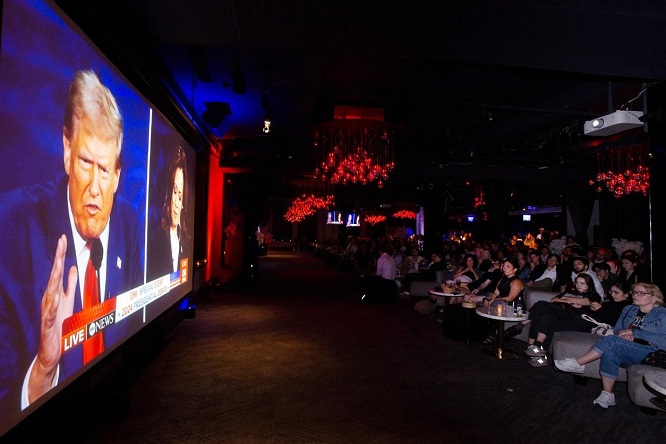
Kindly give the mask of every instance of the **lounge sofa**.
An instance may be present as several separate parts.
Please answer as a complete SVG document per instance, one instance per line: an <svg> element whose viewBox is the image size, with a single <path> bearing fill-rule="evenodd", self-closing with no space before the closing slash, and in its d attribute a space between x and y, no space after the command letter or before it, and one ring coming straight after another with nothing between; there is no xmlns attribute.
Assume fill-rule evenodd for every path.
<svg viewBox="0 0 666 444"><path fill-rule="evenodd" d="M438 287L444 282L446 277L447 271L436 271L436 279L431 281L419 280L412 281L410 285L410 296L420 298L428 297L429 295L428 291L434 287Z"/></svg>
<svg viewBox="0 0 666 444"><path fill-rule="evenodd" d="M554 292L550 292L541 290L533 290L529 287L525 287L524 294L526 303L526 307L524 307L528 312L535 303L539 301L549 301L559 293ZM528 340L529 329L530 328L526 327L514 338L525 342ZM505 322L505 328L509 328L511 326L517 324L514 322Z"/></svg>
<svg viewBox="0 0 666 444"><path fill-rule="evenodd" d="M643 384L643 376L648 372L666 373L666 369L653 366L637 364L629 366L627 369L621 368L617 382L627 382L627 388L630 399L638 407L663 411L649 400L657 395L650 390ZM599 340L601 336L585 332L564 331L553 334L552 353L553 359L561 359L581 356L585 353ZM585 383L586 378L593 378L600 379L599 368L599 359L586 365L584 374L574 376L578 383Z"/></svg>

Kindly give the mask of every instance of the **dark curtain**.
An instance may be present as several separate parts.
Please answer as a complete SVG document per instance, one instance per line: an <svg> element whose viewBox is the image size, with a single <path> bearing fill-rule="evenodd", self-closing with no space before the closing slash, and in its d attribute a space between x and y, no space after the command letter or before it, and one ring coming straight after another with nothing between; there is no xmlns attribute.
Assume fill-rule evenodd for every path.
<svg viewBox="0 0 666 444"><path fill-rule="evenodd" d="M567 187L565 192L567 207L575 232L575 240L583 247L589 246L589 241L587 232L590 222L595 199L595 190L591 187L578 186L580 187Z"/></svg>

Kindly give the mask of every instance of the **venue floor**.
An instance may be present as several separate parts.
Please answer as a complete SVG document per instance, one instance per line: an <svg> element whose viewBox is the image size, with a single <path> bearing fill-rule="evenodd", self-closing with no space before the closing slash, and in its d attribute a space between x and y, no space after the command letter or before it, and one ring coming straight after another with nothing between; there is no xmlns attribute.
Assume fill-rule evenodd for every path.
<svg viewBox="0 0 666 444"><path fill-rule="evenodd" d="M444 337L433 315L414 311L414 300L372 305L361 301L361 290L351 272L337 271L319 257L306 252L268 250L268 255L260 257L257 291L236 293L225 289L200 296L195 318L182 320L161 339L144 346L134 371L124 376L118 411L87 413L89 427L78 434L61 432L55 442L114 443L469 443L591 443L658 442L666 435L666 413L645 414L630 402L624 382L616 388L617 405L606 410L591 404L601 389L599 380L591 380L584 386L575 384L572 376L547 367L532 368L526 359L499 360L482 353L480 343L467 344ZM44 416L63 419L65 410L71 418L95 405L101 393L89 398L54 399L54 405L5 437L15 442L36 442L39 431L62 429ZM521 352L525 344L511 339L506 346Z"/></svg>

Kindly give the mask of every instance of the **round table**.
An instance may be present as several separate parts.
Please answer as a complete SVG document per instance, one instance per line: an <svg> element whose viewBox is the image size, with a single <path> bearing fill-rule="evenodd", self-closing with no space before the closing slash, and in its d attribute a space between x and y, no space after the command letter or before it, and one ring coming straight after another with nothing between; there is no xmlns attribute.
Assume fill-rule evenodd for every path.
<svg viewBox="0 0 666 444"><path fill-rule="evenodd" d="M650 399L651 402L662 410L666 410L666 374L663 372L648 372L643 375L644 384L655 392L661 396L659 396Z"/></svg>
<svg viewBox="0 0 666 444"><path fill-rule="evenodd" d="M522 356L512 351L504 350L503 344L504 342L504 321L515 322L523 321L528 319L528 315L524 314L520 316L514 314L508 315L505 314L501 316L498 315L496 307L480 307L475 310L477 314L483 317L499 321L498 332L496 344L496 347L488 346L483 349L484 353L494 356L500 359L517 359L522 357Z"/></svg>
<svg viewBox="0 0 666 444"><path fill-rule="evenodd" d="M446 305L446 301L448 301L448 298L457 297L463 297L465 293L459 292L461 293L449 293L443 292L440 288L436 287L429 289L429 295L433 296L442 297L444 302L443 305Z"/></svg>

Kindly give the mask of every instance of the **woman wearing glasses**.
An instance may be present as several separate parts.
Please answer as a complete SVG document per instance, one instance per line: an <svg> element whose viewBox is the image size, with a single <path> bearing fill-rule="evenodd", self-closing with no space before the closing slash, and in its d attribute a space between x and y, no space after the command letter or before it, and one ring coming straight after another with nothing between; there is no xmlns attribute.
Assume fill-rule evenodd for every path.
<svg viewBox="0 0 666 444"><path fill-rule="evenodd" d="M614 385L619 373L619 368L640 363L648 353L658 349L666 349L666 308L662 307L664 300L662 291L655 284L639 282L632 286L632 295L633 305L626 306L614 327L615 335L602 337L587 353L577 358L568 358L554 361L555 367L563 371L574 373L583 373L586 364L600 358L600 372L603 388L600 395L592 403L606 408L615 404L615 397L613 391Z"/></svg>

